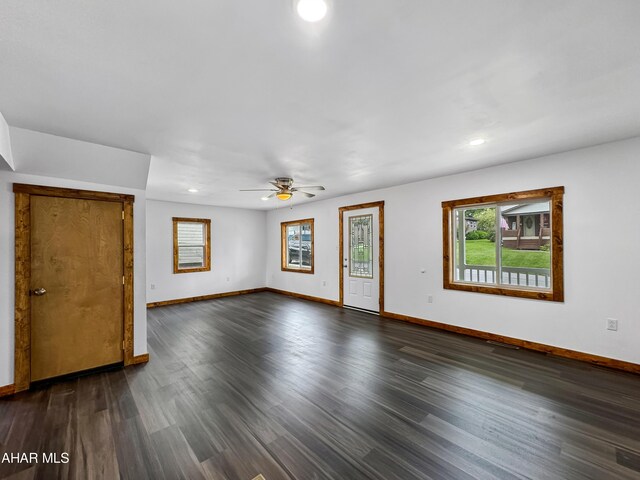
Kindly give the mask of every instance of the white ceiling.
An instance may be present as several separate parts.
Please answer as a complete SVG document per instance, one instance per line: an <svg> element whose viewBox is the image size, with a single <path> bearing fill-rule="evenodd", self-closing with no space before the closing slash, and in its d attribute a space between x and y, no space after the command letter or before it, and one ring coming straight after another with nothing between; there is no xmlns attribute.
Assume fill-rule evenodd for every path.
<svg viewBox="0 0 640 480"><path fill-rule="evenodd" d="M291 0L193 0L173 1L1 0L0 5L0 110L11 125L153 155L148 183L148 198L259 208L274 208L277 201L261 202L259 193L240 193L237 189L264 187L275 176L292 175L299 184L324 184L327 188L317 199L503 163L628 137L640 134L640 1L629 0L332 0L328 17L319 24L306 24L295 15ZM487 144L469 148L469 139L486 136ZM188 187L200 188L198 195L185 192Z"/></svg>

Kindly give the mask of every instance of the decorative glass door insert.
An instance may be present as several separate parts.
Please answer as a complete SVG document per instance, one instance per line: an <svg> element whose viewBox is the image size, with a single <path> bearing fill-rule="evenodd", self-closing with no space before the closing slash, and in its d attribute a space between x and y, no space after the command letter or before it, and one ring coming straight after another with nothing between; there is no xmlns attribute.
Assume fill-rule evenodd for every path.
<svg viewBox="0 0 640 480"><path fill-rule="evenodd" d="M351 277L369 278L373 278L373 250L372 233L373 215L367 215L349 217L349 273Z"/></svg>

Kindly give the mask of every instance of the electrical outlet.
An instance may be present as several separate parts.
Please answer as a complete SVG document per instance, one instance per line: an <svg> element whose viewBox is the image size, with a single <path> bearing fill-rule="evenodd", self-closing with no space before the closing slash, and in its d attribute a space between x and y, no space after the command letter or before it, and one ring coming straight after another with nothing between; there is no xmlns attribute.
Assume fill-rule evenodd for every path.
<svg viewBox="0 0 640 480"><path fill-rule="evenodd" d="M607 321L607 330L616 331L618 330L618 321L617 319L609 318L605 321Z"/></svg>
<svg viewBox="0 0 640 480"><path fill-rule="evenodd" d="M151 290L155 290L156 289L156 285L155 284L151 284L150 287Z"/></svg>
<svg viewBox="0 0 640 480"><path fill-rule="evenodd" d="M433 297L432 295L428 295L427 297L427 301L429 304L433 303Z"/></svg>
<svg viewBox="0 0 640 480"><path fill-rule="evenodd" d="M226 277L226 281L229 282L230 281L230 277Z"/></svg>
<svg viewBox="0 0 640 480"><path fill-rule="evenodd" d="M326 281L322 281L322 286L325 287L326 287Z"/></svg>

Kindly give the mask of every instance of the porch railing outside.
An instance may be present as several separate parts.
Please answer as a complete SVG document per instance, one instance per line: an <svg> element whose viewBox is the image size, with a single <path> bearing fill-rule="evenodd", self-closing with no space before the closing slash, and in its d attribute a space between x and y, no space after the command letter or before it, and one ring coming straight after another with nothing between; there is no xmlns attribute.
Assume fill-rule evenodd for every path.
<svg viewBox="0 0 640 480"><path fill-rule="evenodd" d="M504 267L502 269L501 284L506 285L546 288L550 288L550 270L542 268ZM456 269L456 281L462 281L474 283L485 283L496 284L496 267L488 266L464 265L460 268Z"/></svg>

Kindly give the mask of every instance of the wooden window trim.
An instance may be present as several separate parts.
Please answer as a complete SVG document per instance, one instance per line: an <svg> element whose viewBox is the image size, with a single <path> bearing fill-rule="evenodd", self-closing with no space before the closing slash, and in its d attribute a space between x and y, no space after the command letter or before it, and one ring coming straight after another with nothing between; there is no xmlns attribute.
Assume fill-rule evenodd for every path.
<svg viewBox="0 0 640 480"><path fill-rule="evenodd" d="M15 198L15 262L14 351L14 376L15 392L27 390L31 383L31 364L30 360L31 340L31 303L30 299L31 263L31 253L30 249L31 239L31 196L35 195L92 200L121 202L123 210L123 252L124 292L123 330L124 352L124 366L135 364L133 347L134 337L134 239L133 208L134 196L115 193L99 192L15 183L13 187Z"/></svg>
<svg viewBox="0 0 640 480"><path fill-rule="evenodd" d="M173 273L178 274L209 271L211 270L211 219L206 219L175 217L172 218L173 226ZM203 267L187 268L179 268L178 247L178 223L201 223L205 225L206 231L205 258L205 264Z"/></svg>
<svg viewBox="0 0 640 480"><path fill-rule="evenodd" d="M281 271L308 274L314 274L314 260L315 252L314 235L315 231L314 224L314 218L308 218L306 219L297 220L285 222L281 222ZM299 267L301 268L292 268L287 266L287 256L286 251L287 247L286 234L287 227L292 226L290 225L306 224L308 223L311 227L311 265L310 269Z"/></svg>
<svg viewBox="0 0 640 480"><path fill-rule="evenodd" d="M549 188L476 197L442 202L443 216L443 283L444 289L464 291L558 302L564 302L563 244L563 196L565 190L563 186ZM493 286L458 283L453 282L453 271L454 263L452 257L452 231L451 218L453 210L460 207L480 207L487 204L502 203L515 201L539 199L549 199L551 214L551 260L552 282L551 290L543 291L515 286Z"/></svg>

